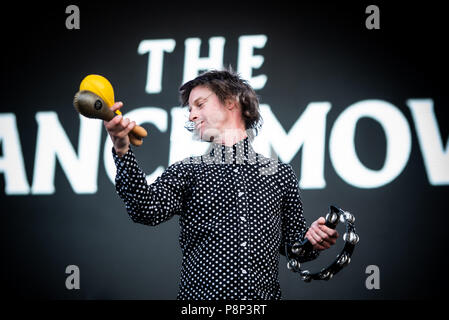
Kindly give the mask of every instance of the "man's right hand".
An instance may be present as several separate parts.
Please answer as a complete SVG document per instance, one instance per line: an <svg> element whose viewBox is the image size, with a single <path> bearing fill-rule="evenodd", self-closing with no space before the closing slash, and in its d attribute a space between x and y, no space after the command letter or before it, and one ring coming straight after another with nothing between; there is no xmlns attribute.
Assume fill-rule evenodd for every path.
<svg viewBox="0 0 449 320"><path fill-rule="evenodd" d="M129 150L130 141L128 135L129 132L133 129L136 124L134 121L130 121L128 118L124 119L121 115L116 115L113 119L108 122L104 120L104 125L108 133L112 140L115 151L120 158ZM114 112L119 109L123 106L123 102L116 102L110 109Z"/></svg>

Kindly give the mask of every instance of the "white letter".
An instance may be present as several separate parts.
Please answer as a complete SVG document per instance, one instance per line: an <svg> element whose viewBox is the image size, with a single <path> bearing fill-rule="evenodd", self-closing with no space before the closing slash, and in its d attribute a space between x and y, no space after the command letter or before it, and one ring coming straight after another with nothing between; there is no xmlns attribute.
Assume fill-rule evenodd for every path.
<svg viewBox="0 0 449 320"><path fill-rule="evenodd" d="M160 40L144 40L140 42L138 49L138 53L141 55L148 53L148 61L147 78L145 91L148 93L157 93L161 92L162 88L161 82L162 82L163 59L164 51L171 53L174 49L176 44L175 40L171 39L162 39Z"/></svg>
<svg viewBox="0 0 449 320"><path fill-rule="evenodd" d="M433 100L429 99L411 99L406 101L412 113L419 142L424 161L425 166L429 181L433 185L449 185L449 139L446 143L446 147L444 148L437 121L433 108Z"/></svg>
<svg viewBox="0 0 449 320"><path fill-rule="evenodd" d="M72 274L66 278L65 284L67 289L69 290L76 289L80 289L80 271L78 266L74 265L70 265L66 267L65 273L68 274Z"/></svg>
<svg viewBox="0 0 449 320"><path fill-rule="evenodd" d="M366 28L370 30L373 29L380 29L380 13L379 8L375 5L370 5L366 8L365 13L373 13L369 16L368 16L365 22Z"/></svg>
<svg viewBox="0 0 449 320"><path fill-rule="evenodd" d="M247 80L254 90L261 89L265 86L267 79L267 75L260 75L252 78L252 69L260 68L264 61L264 57L260 55L253 55L253 48L263 48L267 41L267 35L252 35L250 36L243 36L239 37L238 65L238 71L242 77Z"/></svg>
<svg viewBox="0 0 449 320"><path fill-rule="evenodd" d="M70 5L66 7L66 9L65 13L72 13L71 15L66 18L66 28L70 30L71 29L80 29L80 11L77 5Z"/></svg>
<svg viewBox="0 0 449 320"><path fill-rule="evenodd" d="M373 188L380 187L390 182L398 176L404 168L409 158L411 147L411 133L406 119L398 109L393 105L387 102L379 100L365 100L354 104L348 107L337 119L333 127L330 138L330 157L336 171L344 181L359 188ZM387 146L385 163L382 169L378 171L367 169L359 160L355 149L354 138L357 121L364 117L371 118L379 122L385 133Z"/></svg>
<svg viewBox="0 0 449 320"><path fill-rule="evenodd" d="M143 107L141 108L135 109L123 115L123 119L128 118L140 125L143 123L151 123L157 127L162 132L166 132L168 123L167 112L161 108L153 107ZM108 134L105 144L104 153L104 162L107 174L111 182L115 184L116 168L112 155L112 150L113 144ZM164 166L159 166L154 172L146 177L147 183L152 183L164 170ZM151 132L148 132L148 136L143 140L144 145L152 139ZM147 149L150 156L159 151L157 150ZM130 146L135 149L139 147Z"/></svg>
<svg viewBox="0 0 449 320"><path fill-rule="evenodd" d="M267 157L271 157L270 150L270 144L281 160L286 163L290 163L301 147L303 147L302 155L300 188L323 188L327 185L324 179L324 162L325 138L326 116L332 106L327 102L315 102L308 105L303 113L293 125L288 134L285 131L272 112L270 106L265 104L260 105L261 112L264 123L262 128L254 143L255 148L260 148L262 153Z"/></svg>
<svg viewBox="0 0 449 320"><path fill-rule="evenodd" d="M366 269L365 273L371 275L365 280L365 285L368 290L376 289L380 289L380 271L378 266L374 265L368 265Z"/></svg>
<svg viewBox="0 0 449 320"><path fill-rule="evenodd" d="M223 54L225 41L225 37L213 37L209 39L209 58L199 58L200 52L201 40L198 38L187 38L185 41L185 51L184 70L183 83L193 79L197 76L200 70L217 69L221 69L223 64Z"/></svg>
<svg viewBox="0 0 449 320"><path fill-rule="evenodd" d="M2 157L0 157L0 172L4 172L5 180L5 193L8 195L21 195L29 193L29 186L26 175L23 156L21 148L21 144L17 128L15 115L12 113L0 114L0 145L2 148Z"/></svg>
<svg viewBox="0 0 449 320"><path fill-rule="evenodd" d="M99 152L101 133L102 121L95 119L89 119L80 115L80 129L78 143L78 157L55 112L37 112L36 119L38 123L38 129L32 190L32 194L52 194L55 192L54 183L54 178L56 159L57 157L67 177L69 182L76 193L95 193L97 190L97 179Z"/></svg>

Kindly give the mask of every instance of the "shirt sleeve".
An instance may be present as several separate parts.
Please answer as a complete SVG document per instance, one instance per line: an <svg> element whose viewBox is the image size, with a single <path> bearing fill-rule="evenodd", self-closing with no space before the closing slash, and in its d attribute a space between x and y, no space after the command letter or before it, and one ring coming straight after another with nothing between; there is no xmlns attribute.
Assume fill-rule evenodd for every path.
<svg viewBox="0 0 449 320"><path fill-rule="evenodd" d="M285 247L286 243L292 244L296 242L300 242L304 240L308 228L306 224L306 221L303 215L303 208L299 188L298 180L291 165L287 164L286 167L286 172L282 178L284 187L284 195L282 203L282 237L280 251L281 255L285 255ZM300 263L312 260L317 258L319 254L319 250L310 250L305 252L302 256L297 259Z"/></svg>
<svg viewBox="0 0 449 320"><path fill-rule="evenodd" d="M112 147L113 158L117 169L115 180L116 192L125 204L127 212L134 222L152 226L157 225L170 219L176 214L180 214L184 201L189 179L189 171L188 165L180 161L169 166L152 184L148 184L145 173L139 168L136 158L131 148L120 158Z"/></svg>

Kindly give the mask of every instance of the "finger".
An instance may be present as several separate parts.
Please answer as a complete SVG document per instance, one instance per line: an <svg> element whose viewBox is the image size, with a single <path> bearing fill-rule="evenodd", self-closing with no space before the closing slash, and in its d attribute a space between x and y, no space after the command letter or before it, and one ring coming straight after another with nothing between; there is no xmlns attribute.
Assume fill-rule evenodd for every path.
<svg viewBox="0 0 449 320"><path fill-rule="evenodd" d="M131 130L133 129L136 124L133 120L132 122L128 124L126 128L119 132L117 135L119 138L123 138L128 135Z"/></svg>
<svg viewBox="0 0 449 320"><path fill-rule="evenodd" d="M321 243L320 244L326 248L328 249L329 248L334 244L335 244L336 241L332 239L323 239L323 242Z"/></svg>
<svg viewBox="0 0 449 320"><path fill-rule="evenodd" d="M308 232L306 233L306 237L312 245L313 246L315 247L317 245L317 241L315 239L311 234L312 233Z"/></svg>
<svg viewBox="0 0 449 320"><path fill-rule="evenodd" d="M308 239L312 242L312 241L316 243L320 243L322 239L320 235L315 232L316 231L311 228L308 233L309 235Z"/></svg>
<svg viewBox="0 0 449 320"><path fill-rule="evenodd" d="M316 249L322 250L330 248L332 245L336 243L336 240L332 238L332 239L326 234L320 230L316 232L312 229L310 233L310 235L316 243L315 248L316 246Z"/></svg>
<svg viewBox="0 0 449 320"><path fill-rule="evenodd" d="M334 245L337 241L337 237L329 237L324 239L325 243L329 244L329 246L330 246Z"/></svg>
<svg viewBox="0 0 449 320"><path fill-rule="evenodd" d="M333 239L337 239L339 235L337 231L338 230L330 229L328 233L329 237Z"/></svg>
<svg viewBox="0 0 449 320"><path fill-rule="evenodd" d="M336 238L338 237L338 233L337 230L333 229L323 225L320 225L319 228L322 232L326 233L327 236L331 238Z"/></svg>
<svg viewBox="0 0 449 320"><path fill-rule="evenodd" d="M315 241L315 243L313 245L313 249L318 250L325 250L326 248L325 249L324 244L321 244ZM311 242L312 244L312 241Z"/></svg>
<svg viewBox="0 0 449 320"><path fill-rule="evenodd" d="M109 132L113 133L121 129L119 125L122 119L122 116L120 115L118 115L116 116L108 122L107 121L106 125L105 125Z"/></svg>
<svg viewBox="0 0 449 320"><path fill-rule="evenodd" d="M123 103L121 102L117 102L112 106L110 108L111 110L115 112L115 111L121 109L119 108L123 107Z"/></svg>
<svg viewBox="0 0 449 320"><path fill-rule="evenodd" d="M128 133L133 130L133 128L136 126L136 122L135 121L131 121L128 125L126 131L127 129Z"/></svg>
<svg viewBox="0 0 449 320"><path fill-rule="evenodd" d="M329 235L321 229L321 225L320 227L312 228L312 229L316 235L317 235L322 239L326 241L329 239Z"/></svg>
<svg viewBox="0 0 449 320"><path fill-rule="evenodd" d="M322 231L321 232L325 233L325 236L324 236L320 233L318 233L322 238L324 240L324 244L323 245L328 248L336 243L337 238L338 237L334 235L337 234L336 230L334 230L326 227L324 227L328 229L326 231L329 233L326 233Z"/></svg>
<svg viewBox="0 0 449 320"><path fill-rule="evenodd" d="M315 221L320 225L324 225L326 221L324 217L321 217Z"/></svg>
<svg viewBox="0 0 449 320"><path fill-rule="evenodd" d="M122 128L123 129L127 128L130 122L131 121L127 118L125 119L123 119L120 123L120 124Z"/></svg>

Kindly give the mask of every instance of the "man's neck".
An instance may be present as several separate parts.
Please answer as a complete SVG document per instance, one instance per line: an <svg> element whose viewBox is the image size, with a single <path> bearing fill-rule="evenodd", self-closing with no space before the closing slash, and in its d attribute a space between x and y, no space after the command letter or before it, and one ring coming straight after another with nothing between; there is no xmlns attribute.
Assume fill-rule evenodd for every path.
<svg viewBox="0 0 449 320"><path fill-rule="evenodd" d="M232 146L242 140L246 138L247 136L246 130L240 129L226 129L221 135L214 140L215 143L222 144L226 146Z"/></svg>

